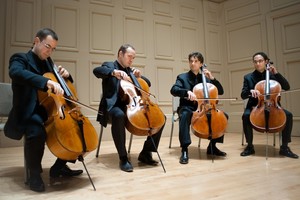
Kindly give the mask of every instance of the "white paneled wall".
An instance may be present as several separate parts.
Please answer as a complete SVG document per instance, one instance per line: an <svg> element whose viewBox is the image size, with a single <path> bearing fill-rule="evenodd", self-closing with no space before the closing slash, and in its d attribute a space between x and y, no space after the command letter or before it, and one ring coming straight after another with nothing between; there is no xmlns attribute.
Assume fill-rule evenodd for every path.
<svg viewBox="0 0 300 200"><path fill-rule="evenodd" d="M134 66L140 69L152 82L151 93L155 94L157 102L168 118L164 133L165 136L169 134L171 111L171 96L169 91L178 74L188 70L187 55L192 51L201 51L205 57L205 62L218 80L222 83L225 89L224 97L240 97L243 75L253 70L251 58L256 51L266 51L278 67L279 71L289 79L292 89L300 87L298 79L300 59L300 13L300 0L228 0L221 3L215 3L205 0L0 0L1 10L5 7L5 12L1 12L1 17L0 48L0 69L1 73L0 80L4 82L9 82L8 69L8 59L14 52L27 52L32 45L34 33L42 27L51 27L58 33L59 39L57 51L52 56L55 62L64 66L71 72L74 77L79 99L83 103L97 109L101 95L101 80L95 78L91 71L105 61L112 61L116 59L116 53L120 45L124 43L130 43L136 47L137 53ZM220 108L230 115L228 131L235 132L241 132L241 116L243 109L242 100L230 102L226 101L220 102ZM283 95L282 101L283 105L294 113L294 130L293 134L300 135L300 110L298 104L300 94L295 92ZM95 121L96 113L87 109L82 110L89 117L98 130L99 124ZM111 139L110 134L105 134L107 138Z"/></svg>

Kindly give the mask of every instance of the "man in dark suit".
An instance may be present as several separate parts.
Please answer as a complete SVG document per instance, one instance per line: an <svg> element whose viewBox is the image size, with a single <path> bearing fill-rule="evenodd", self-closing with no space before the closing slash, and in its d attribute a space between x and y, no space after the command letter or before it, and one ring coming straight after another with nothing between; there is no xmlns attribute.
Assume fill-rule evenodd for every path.
<svg viewBox="0 0 300 200"><path fill-rule="evenodd" d="M57 34L52 30L48 28L44 28L37 32L34 41L32 49L25 53L17 53L11 56L9 63L9 75L12 79L13 101L13 106L4 129L5 135L10 138L20 140L24 134L25 140L25 156L26 164L29 170L30 177L29 182L30 189L34 191L41 192L45 190L45 186L41 177L42 169L41 161L44 153L44 149L46 138L46 131L43 122L47 120L47 114L44 108L40 104L38 97L38 91L46 91L50 88L56 95L63 95L64 92L59 83L56 82L44 77L43 74L47 72L53 72L50 64L47 59L56 48L58 39ZM58 158L50 170L50 177L69 176L75 176L81 174L83 170L72 170L68 168L65 161ZM62 77L72 79L67 70L59 66L59 72Z"/></svg>
<svg viewBox="0 0 300 200"><path fill-rule="evenodd" d="M96 77L102 79L102 90L103 92L101 101L99 107L99 113L102 113L103 115L98 114L97 121L106 128L108 122L111 122L111 130L114 142L119 155L120 160L119 165L120 169L126 172L132 172L133 168L131 163L128 158L125 145L126 139L126 132L125 127L127 118L126 111L127 102L122 100L122 96L120 95L120 80L130 80L129 76L133 76L144 79L150 87L151 85L150 81L145 77L141 76L141 72L137 69L135 69L131 66L135 57L135 51L134 47L128 44L125 44L120 47L118 51L117 60L113 62L105 62L100 66L95 68L93 72ZM142 150L139 155L138 160L143 163L150 165L158 165L157 161L153 160L152 156L152 152L156 152L164 126L164 124L158 132L151 136L154 142L155 147L152 142L150 136L147 137Z"/></svg>
<svg viewBox="0 0 300 200"><path fill-rule="evenodd" d="M259 90L254 90L255 86L258 82L266 79L266 66L269 62L268 56L263 52L257 52L252 57L255 70L252 72L244 76L243 87L241 93L241 99L249 99L242 117L243 124L243 128L246 139L248 145L240 155L243 156L248 156L255 153L253 142L253 132L252 125L250 121L250 114L253 107L257 106L258 102L258 97L260 94ZM288 146L288 143L291 142L291 136L293 121L293 117L292 113L284 109L286 117L286 122L285 127L282 131L282 144L280 148L279 154L287 157L294 158L298 158L298 156L292 152ZM270 80L274 80L278 82L281 86L281 88L285 90L289 90L290 86L288 82L277 70L273 64L271 64L269 69L270 73Z"/></svg>
<svg viewBox="0 0 300 200"><path fill-rule="evenodd" d="M190 130L190 126L193 113L198 107L196 100L196 96L193 92L194 86L202 82L202 76L200 73L200 68L203 67L204 59L200 52L193 52L188 55L190 71L178 75L175 83L172 87L170 91L172 95L180 97L180 104L178 109L179 119L179 138L181 149L181 156L179 162L182 164L187 164L189 160L188 151L188 147L191 143ZM207 148L207 154L212 154L218 156L226 156L226 153L220 150L216 146L217 142L223 143L224 135L218 138L210 140L210 142ZM218 94L221 95L224 93L223 88L219 81L213 76L211 72L206 69L203 69L203 73L205 74L207 83L211 83L216 86L218 90ZM227 114L224 115L228 118Z"/></svg>

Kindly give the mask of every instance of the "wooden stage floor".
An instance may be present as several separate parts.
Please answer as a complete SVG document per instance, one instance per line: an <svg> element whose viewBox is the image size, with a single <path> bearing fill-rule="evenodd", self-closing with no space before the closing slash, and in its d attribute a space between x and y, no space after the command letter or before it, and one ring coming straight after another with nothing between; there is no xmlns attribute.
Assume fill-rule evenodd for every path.
<svg viewBox="0 0 300 200"><path fill-rule="evenodd" d="M265 134L259 133L254 134L254 142L256 154L248 157L241 157L240 152L245 148L241 144L241 133L226 133L224 144L217 144L217 147L228 153L226 158L216 157L213 161L211 156L206 155L207 140L202 140L200 150L197 146L199 139L192 135L193 142L189 148L190 162L186 165L179 164L180 150L177 135L173 139L173 146L169 149L169 137L162 137L159 148L159 154L166 170L166 174L161 165L154 167L139 164L137 158L145 138L134 136L130 156L135 172L127 173L120 170L118 164L118 157L113 141L102 141L99 158L95 158L96 150L85 156L85 163L96 188L95 192L85 171L81 176L70 178L49 179L49 170L56 159L46 147L43 162L43 179L46 185L46 191L42 193L33 192L24 184L23 153L23 147L0 148L0 200L23 199L41 199L66 200L83 199L112 200L119 199L134 200L161 199L165 200L184 199L223 199L237 200L246 199L300 199L300 159L293 159L279 156L278 136L276 136L277 143L274 148L271 134L268 138L268 157L266 157L266 144L267 138ZM293 152L300 155L300 137L293 137L290 146ZM73 164L67 164L73 169L85 169L80 161ZM158 160L157 154L153 154L154 159Z"/></svg>

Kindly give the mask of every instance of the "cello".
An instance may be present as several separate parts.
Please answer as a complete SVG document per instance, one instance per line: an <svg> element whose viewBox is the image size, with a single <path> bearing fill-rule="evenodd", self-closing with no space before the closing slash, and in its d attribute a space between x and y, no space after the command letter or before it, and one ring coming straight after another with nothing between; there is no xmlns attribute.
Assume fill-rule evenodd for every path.
<svg viewBox="0 0 300 200"><path fill-rule="evenodd" d="M50 89L47 92L39 91L38 96L40 105L44 107L47 113L48 118L45 122L45 127L47 135L46 143L50 151L57 157L64 160L75 160L77 159L83 163L90 180L95 190L95 188L91 180L88 172L83 161L83 157L87 155L87 153L96 149L98 142L98 137L95 129L92 125L88 118L85 117L81 112L79 107L73 102L78 102L77 94L75 89L70 80L63 79L58 72L57 68L49 56L48 61L53 69L53 72L46 72L43 76L52 80L60 84L64 91L64 96L55 95Z"/></svg>
<svg viewBox="0 0 300 200"><path fill-rule="evenodd" d="M250 121L254 129L260 132L274 133L282 130L285 126L286 116L283 110L279 105L281 86L278 82L274 80L270 80L270 65L274 63L268 61L266 68L266 78L256 84L254 89L259 91L263 95L259 95L258 102L257 106L253 108L250 114Z"/></svg>
<svg viewBox="0 0 300 200"><path fill-rule="evenodd" d="M128 119L126 125L127 130L134 135L143 136L153 135L159 131L165 123L165 117L163 113L156 103L152 102L150 98L149 87L146 81L141 78L136 78L130 71L130 81L120 80L120 85L122 89L121 92L122 99L127 102L126 114Z"/></svg>
<svg viewBox="0 0 300 200"><path fill-rule="evenodd" d="M130 80L126 80L120 79L120 85L121 89L119 90L122 101L126 101L126 115L127 117L126 128L131 134L141 136L150 136L153 145L155 149L163 169L165 173L166 172L165 168L163 164L154 141L152 135L156 134L165 124L165 118L164 114L161 110L156 103L152 102L149 95L156 97L149 92L149 87L147 83L144 79L135 77L128 67L126 72L129 74Z"/></svg>
<svg viewBox="0 0 300 200"><path fill-rule="evenodd" d="M225 130L227 126L227 118L222 110L217 109L216 105L218 101L218 90L215 85L211 84L212 83L207 83L206 78L202 69L207 66L204 64L201 68L202 82L194 86L193 91L197 98L196 100L198 104L197 110L193 112L191 123L192 132L198 137L201 138L209 139L209 140L218 138L224 135Z"/></svg>

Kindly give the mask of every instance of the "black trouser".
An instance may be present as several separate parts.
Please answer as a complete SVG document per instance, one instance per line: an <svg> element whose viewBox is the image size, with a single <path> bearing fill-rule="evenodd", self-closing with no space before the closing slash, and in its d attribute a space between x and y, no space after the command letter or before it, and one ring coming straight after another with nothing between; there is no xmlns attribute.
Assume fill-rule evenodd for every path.
<svg viewBox="0 0 300 200"><path fill-rule="evenodd" d="M44 152L46 137L46 131L44 127L42 118L39 115L35 114L37 115L33 115L32 120L28 123L28 127L25 132L25 148L24 146L25 156L26 166L29 170L30 171L30 175L37 175L41 173L42 173L42 165L41 165ZM62 160L58 158L53 166L54 167L59 170L60 169L65 165L67 161Z"/></svg>
<svg viewBox="0 0 300 200"><path fill-rule="evenodd" d="M251 109L245 109L244 113L242 117L243 125L243 129L246 139L246 143L247 141L248 145L252 145L253 143L253 132L252 125L250 121L250 117ZM292 113L284 109L283 109L286 115L286 122L285 127L282 131L282 145L284 146L291 142L291 135L293 123L293 117Z"/></svg>
<svg viewBox="0 0 300 200"><path fill-rule="evenodd" d="M109 117L111 124L111 130L113 139L120 158L127 156L126 145L126 131L125 129L127 117L123 110L119 107L113 107L109 112ZM148 151L155 152L158 147L161 136L164 126L157 132L157 133L151 136L151 137L149 135L144 143L144 145L142 151ZM152 137L152 138L154 142L155 146L155 148L151 139L151 138Z"/></svg>
<svg viewBox="0 0 300 200"><path fill-rule="evenodd" d="M179 110L179 139L181 148L186 148L191 144L190 127L192 116L194 111L193 108L192 108L185 106L186 107L181 107ZM224 135L220 137L215 139L211 139L211 143L223 143L224 139ZM225 114L228 119L228 116L225 112Z"/></svg>

